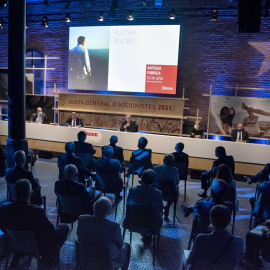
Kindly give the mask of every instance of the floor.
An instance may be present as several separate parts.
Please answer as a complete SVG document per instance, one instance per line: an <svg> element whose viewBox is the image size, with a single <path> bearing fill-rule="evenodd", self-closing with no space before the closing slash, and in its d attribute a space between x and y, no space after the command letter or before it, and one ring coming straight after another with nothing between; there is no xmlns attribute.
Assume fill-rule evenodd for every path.
<svg viewBox="0 0 270 270"><path fill-rule="evenodd" d="M133 233L132 244L132 252L130 266L131 270L139 269L175 270L182 269L182 258L183 250L187 248L192 222L192 215L185 219L181 211L181 205L184 204L187 206L193 205L199 198L197 194L200 189L200 181L195 179L188 179L187 186L187 195L185 203L183 196L184 186L182 182L180 185L180 198L177 206L176 223L174 228L172 224L172 217L173 207L171 210L170 221L164 223L161 231L160 244L156 256L155 269L152 265L152 245L144 246L140 235ZM38 159L33 169L33 173L35 177L39 178L42 189L42 195L47 196L47 215L52 223L56 225L56 219L57 213L55 204L56 202L56 197L54 193L54 183L58 178L57 159L48 160L42 159ZM244 238L249 229L250 207L249 202L249 198L254 196L254 192L255 184L249 185L243 182L237 182L237 191L239 203L239 212L237 212L235 228L235 235ZM66 242L61 251L61 269L66 270L75 269L75 246L74 241L76 238L76 229L77 225L76 222L74 228L70 233ZM0 178L0 204L6 200L6 183L4 178ZM122 208L124 202L120 202L116 222L122 224L124 218ZM36 269L36 263L34 259L30 267L22 267L19 269ZM4 268L4 264L5 260L0 261L0 270ZM114 210L108 218L114 220ZM125 241L129 242L129 233L126 233ZM137 183L137 178L134 182Z"/></svg>

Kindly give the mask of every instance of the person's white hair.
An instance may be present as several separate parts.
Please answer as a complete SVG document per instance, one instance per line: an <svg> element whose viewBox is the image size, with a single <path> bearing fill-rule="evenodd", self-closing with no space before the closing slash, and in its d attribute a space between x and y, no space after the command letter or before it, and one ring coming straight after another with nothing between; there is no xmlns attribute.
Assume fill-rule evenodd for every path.
<svg viewBox="0 0 270 270"><path fill-rule="evenodd" d="M64 169L64 174L66 179L70 179L74 180L78 174L78 171L76 166L72 164L68 164L70 165L66 165Z"/></svg>
<svg viewBox="0 0 270 270"><path fill-rule="evenodd" d="M96 217L102 217L104 218L108 216L108 214L110 214L112 206L111 200L106 197L103 197L99 199L94 203L93 210L95 218Z"/></svg>

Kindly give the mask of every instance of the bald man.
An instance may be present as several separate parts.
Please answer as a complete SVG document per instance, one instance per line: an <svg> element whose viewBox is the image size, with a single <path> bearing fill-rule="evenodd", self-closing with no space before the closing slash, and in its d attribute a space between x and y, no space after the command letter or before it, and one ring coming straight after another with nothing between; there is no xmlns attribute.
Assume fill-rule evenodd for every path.
<svg viewBox="0 0 270 270"><path fill-rule="evenodd" d="M127 114L125 117L125 118L122 122L120 129L120 131L133 132L137 132L138 130L138 126L137 128L136 122L137 121L133 120L131 115Z"/></svg>
<svg viewBox="0 0 270 270"><path fill-rule="evenodd" d="M40 107L37 108L37 113L32 114L31 119L30 117L30 122L38 124L49 124L49 122L48 118L45 113L42 112L42 108Z"/></svg>
<svg viewBox="0 0 270 270"><path fill-rule="evenodd" d="M242 123L240 123L237 125L237 129L232 131L231 137L231 141L240 142L249 142L249 137L248 132L244 130L244 127Z"/></svg>

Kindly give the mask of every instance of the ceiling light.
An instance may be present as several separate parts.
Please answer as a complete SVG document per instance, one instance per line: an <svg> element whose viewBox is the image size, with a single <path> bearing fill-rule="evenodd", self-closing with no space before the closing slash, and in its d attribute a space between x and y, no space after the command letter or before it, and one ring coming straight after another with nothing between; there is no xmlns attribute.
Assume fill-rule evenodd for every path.
<svg viewBox="0 0 270 270"><path fill-rule="evenodd" d="M128 17L126 18L130 21L133 21L134 20L133 11L130 10L128 13Z"/></svg>
<svg viewBox="0 0 270 270"><path fill-rule="evenodd" d="M42 22L41 26L45 27L43 28L48 28L49 27L47 18L45 15L42 20Z"/></svg>
<svg viewBox="0 0 270 270"><path fill-rule="evenodd" d="M212 11L211 20L209 21L217 21L218 17L217 15L218 13L216 9L212 9Z"/></svg>
<svg viewBox="0 0 270 270"><path fill-rule="evenodd" d="M3 25L4 22L2 18L0 18L0 29L3 29L4 28Z"/></svg>
<svg viewBox="0 0 270 270"><path fill-rule="evenodd" d="M170 19L174 20L176 16L176 12L175 9L171 9L169 16L169 20Z"/></svg>
<svg viewBox="0 0 270 270"><path fill-rule="evenodd" d="M97 21L103 21L104 19L104 17L103 12L99 12L99 15L97 19L99 20Z"/></svg>
<svg viewBox="0 0 270 270"><path fill-rule="evenodd" d="M69 23L70 21L70 13L66 13L66 22Z"/></svg>

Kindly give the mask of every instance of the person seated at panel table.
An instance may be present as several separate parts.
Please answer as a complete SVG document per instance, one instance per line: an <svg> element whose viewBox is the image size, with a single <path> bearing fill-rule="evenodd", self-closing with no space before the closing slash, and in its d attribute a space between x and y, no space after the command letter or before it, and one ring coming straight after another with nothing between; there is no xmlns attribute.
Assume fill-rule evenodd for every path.
<svg viewBox="0 0 270 270"><path fill-rule="evenodd" d="M32 114L31 119L30 117L30 121L31 123L42 124L49 124L49 120L47 116L43 111L42 113L42 108L40 107L37 108L37 113Z"/></svg>
<svg viewBox="0 0 270 270"><path fill-rule="evenodd" d="M191 138L200 138L200 139L204 138L204 127L203 122L199 121L195 121L195 124L193 130L192 128Z"/></svg>
<svg viewBox="0 0 270 270"><path fill-rule="evenodd" d="M249 142L249 137L248 132L244 130L244 127L242 123L240 123L237 125L237 129L233 130L231 136L231 141L240 142Z"/></svg>
<svg viewBox="0 0 270 270"><path fill-rule="evenodd" d="M116 145L118 142L118 137L114 135L112 135L110 139L110 142L109 147L110 145L113 149L113 153L114 151L113 157L114 159L118 159L121 164L123 164L124 161L123 148ZM103 146L102 149L103 150L105 146Z"/></svg>
<svg viewBox="0 0 270 270"><path fill-rule="evenodd" d="M69 126L74 127L84 127L84 125L82 119L76 115L76 112L72 112L70 117L66 120L66 123L70 124L69 125Z"/></svg>
<svg viewBox="0 0 270 270"><path fill-rule="evenodd" d="M122 122L120 129L120 131L133 132L137 132L137 128L136 121L132 119L132 116L128 114L125 117L125 118Z"/></svg>
<svg viewBox="0 0 270 270"><path fill-rule="evenodd" d="M226 164L230 167L233 177L234 177L235 166L234 159L232 156L228 156L224 147L220 146L217 146L215 150L215 154L217 158L213 163L212 168L212 169L202 173L200 179L201 177L201 188L205 191L201 194L199 193L198 195L202 197L207 197L207 191L210 186L211 186L212 180L214 178L215 178L218 166L222 164Z"/></svg>
<svg viewBox="0 0 270 270"><path fill-rule="evenodd" d="M187 167L188 170L189 162L189 155L183 152L184 147L184 143L180 142L176 144L175 149L177 151L172 153L172 154L174 157L174 162L180 163L181 162L186 163Z"/></svg>
<svg viewBox="0 0 270 270"><path fill-rule="evenodd" d="M253 176L248 177L244 177L248 180L247 181L249 184L258 182L261 183L265 181L269 181L270 179L270 163L267 163L264 168L264 169L259 172Z"/></svg>
<svg viewBox="0 0 270 270"><path fill-rule="evenodd" d="M226 229L230 223L231 219L231 212L226 206L222 205L216 205L210 210L211 228L212 232L209 234L199 234L195 239L194 244L188 259L188 269L200 270L211 269L231 269L238 269L237 266L242 262L243 258L243 246L244 244L242 239L238 237L232 236Z"/></svg>

